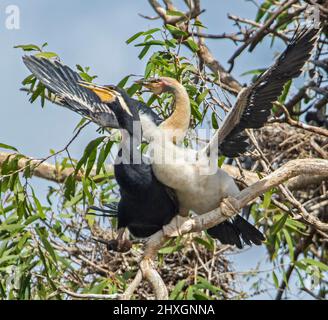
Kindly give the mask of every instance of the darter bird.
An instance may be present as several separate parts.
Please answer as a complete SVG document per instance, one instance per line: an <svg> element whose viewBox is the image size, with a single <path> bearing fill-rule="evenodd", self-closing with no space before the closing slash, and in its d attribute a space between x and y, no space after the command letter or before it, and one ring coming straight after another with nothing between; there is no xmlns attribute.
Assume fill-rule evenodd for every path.
<svg viewBox="0 0 328 320"><path fill-rule="evenodd" d="M118 211L117 216L118 220L119 238L123 235L123 228L127 227L133 236L143 238L148 237L159 230L173 218L178 212L178 203L174 192L159 182L154 175L150 164L145 162L140 150L142 135L139 118L139 114L148 114L154 123L160 120L153 111L138 101L129 97L124 90L114 86L101 87L91 86L96 93L83 87L81 77L73 70L57 61L31 56L25 56L23 60L28 69L52 92L59 98L60 104L90 119L97 124L105 128L120 128L122 132L122 139L118 157L122 161L116 161L114 165L115 176L119 185L121 197L118 204ZM139 162L135 164L131 156L140 155ZM111 90L115 90L116 95L111 94ZM133 122L135 126L135 135L133 130Z"/></svg>
<svg viewBox="0 0 328 320"><path fill-rule="evenodd" d="M259 76L253 84L241 91L234 106L226 117L222 125L205 148L199 151L183 148L173 143L166 133L160 127L172 126L174 130L185 131L185 123L189 123L190 111L190 104L186 100L181 104L175 104L176 108L172 115L157 128L146 116L141 116L143 131L144 136L150 140L149 148L153 151L153 158L152 167L155 175L161 182L175 190L180 204L180 214L187 214L191 210L198 214L203 214L218 208L223 199L235 197L240 192L234 180L223 170L217 167L214 174L203 174L211 171L210 164L213 156L222 155L229 157L237 157L246 151L248 147L246 129L263 127L268 118L273 104L281 94L285 83L301 74L304 65L310 57L319 33L319 29L305 29L295 34L289 45L272 66ZM260 244L264 238L262 234L238 215L226 224L221 224L209 230L210 235L220 239L224 243L236 244L238 248L242 246L239 235L246 244ZM153 79L145 79L140 81L155 94L160 94L164 92L170 92L178 96L186 96L185 89L174 80L162 77ZM175 159L175 163L167 163L161 160L165 157L170 159L170 155ZM186 157L193 160L186 162Z"/></svg>

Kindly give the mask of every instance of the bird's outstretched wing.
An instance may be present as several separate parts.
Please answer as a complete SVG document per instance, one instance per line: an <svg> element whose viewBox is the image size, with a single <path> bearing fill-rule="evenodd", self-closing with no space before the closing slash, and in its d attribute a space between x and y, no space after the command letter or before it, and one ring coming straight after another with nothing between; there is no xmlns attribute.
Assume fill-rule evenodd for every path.
<svg viewBox="0 0 328 320"><path fill-rule="evenodd" d="M45 87L55 94L61 99L62 105L81 115L90 119L102 127L118 128L118 124L114 114L107 105L102 103L96 94L89 90L80 86L79 83L82 79L77 72L74 71L57 60L53 61L49 59L32 56L24 56L23 61L27 67Z"/></svg>
<svg viewBox="0 0 328 320"><path fill-rule="evenodd" d="M218 146L220 154L230 157L235 157L240 155L246 151L249 146L245 129L250 128L258 128L262 127L269 117L273 102L275 102L281 94L284 86L287 81L297 77L301 74L303 66L310 57L319 34L319 29L305 29L295 34L291 42L272 66L259 76L255 83L241 91L234 106L227 116L221 127L216 133L204 151L208 154L216 146Z"/></svg>
<svg viewBox="0 0 328 320"><path fill-rule="evenodd" d="M83 87L79 84L82 80L79 74L57 60L53 61L45 58L32 56L24 56L23 60L26 66L47 89L56 96L54 103L68 108L93 121L102 127L118 128L119 126L113 111L105 104L101 102L98 96L93 92ZM163 121L156 113L145 104L137 100L132 99L140 113L146 114L158 125Z"/></svg>

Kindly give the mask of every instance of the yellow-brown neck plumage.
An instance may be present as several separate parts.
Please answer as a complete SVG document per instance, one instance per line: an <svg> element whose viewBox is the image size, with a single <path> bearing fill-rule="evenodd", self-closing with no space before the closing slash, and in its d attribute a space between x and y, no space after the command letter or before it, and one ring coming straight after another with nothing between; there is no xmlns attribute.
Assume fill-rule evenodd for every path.
<svg viewBox="0 0 328 320"><path fill-rule="evenodd" d="M172 138L175 143L179 143L183 141L184 138L189 127L191 114L190 102L188 94L186 90L183 85L176 80L168 77L167 81L170 81L171 87L170 91L174 96L175 101L173 107L173 112L170 117L165 120L160 126L160 128L166 131L171 131L173 135Z"/></svg>

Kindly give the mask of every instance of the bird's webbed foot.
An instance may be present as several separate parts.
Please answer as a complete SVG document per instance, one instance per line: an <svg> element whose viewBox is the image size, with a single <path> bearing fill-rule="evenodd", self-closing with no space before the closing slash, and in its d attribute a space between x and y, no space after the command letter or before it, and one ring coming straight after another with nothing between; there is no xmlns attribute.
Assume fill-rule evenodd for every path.
<svg viewBox="0 0 328 320"><path fill-rule="evenodd" d="M189 217L184 217L180 215L177 215L177 216L173 218L169 224L163 226L162 230L165 236L170 238L175 237L182 235L182 227L184 231L188 226L185 224L192 220L190 220ZM190 228L193 226L189 226Z"/></svg>
<svg viewBox="0 0 328 320"><path fill-rule="evenodd" d="M221 201L220 208L223 215L230 218L231 217L239 213L240 211L240 207L239 202L236 198L229 196L228 196Z"/></svg>

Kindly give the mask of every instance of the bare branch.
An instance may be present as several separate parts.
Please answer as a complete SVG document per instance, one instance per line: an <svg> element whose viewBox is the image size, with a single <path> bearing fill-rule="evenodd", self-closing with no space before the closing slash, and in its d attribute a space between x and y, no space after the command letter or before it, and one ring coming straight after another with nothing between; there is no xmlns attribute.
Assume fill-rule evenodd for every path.
<svg viewBox="0 0 328 320"><path fill-rule="evenodd" d="M31 174L37 177L54 182L59 183L63 183L71 175L75 172L75 168L69 168L61 169L61 167L48 163L43 160L38 160L28 157L23 157L19 159L17 172L22 172L28 168L31 170ZM0 168L7 159L12 159L18 155L13 153L0 152ZM114 179L114 173L113 166L107 166L106 169L107 172L106 179ZM77 181L81 181L84 173L80 171L75 177ZM95 168L90 174L91 177L97 176Z"/></svg>
<svg viewBox="0 0 328 320"><path fill-rule="evenodd" d="M145 249L143 258L141 265L146 264L149 272L156 275L156 281L148 276L147 280L151 282L157 295L161 294L165 295L162 288L163 284L157 277L157 273L151 263L155 258L158 251L169 238L179 236L193 232L198 232L205 230L225 221L239 212L245 206L267 191L278 186L288 180L301 175L319 175L328 176L328 160L311 159L299 160L292 160L266 177L246 188L234 199L230 198L224 199L219 208L206 214L191 218L185 218L177 215L173 220L160 231L150 237ZM322 222L317 218L313 216L304 214L304 212L301 212L302 218L315 228L324 232L328 232L328 224ZM134 285L129 287L128 297L132 295L131 290L136 288L136 284L140 284L140 271L132 282ZM141 274L145 277L147 276L142 272Z"/></svg>
<svg viewBox="0 0 328 320"><path fill-rule="evenodd" d="M231 74L228 73L217 59L215 59L213 55L202 40L199 44L199 49L197 53L199 58L212 72L218 76L220 83L226 85L226 89L230 92L236 96L241 89L241 86L237 80L233 78ZM189 20L198 16L202 11L200 8L200 1L194 1L194 9L190 12L185 14L185 17L172 17L167 15L165 9L160 5L158 1L154 0L149 0L150 4L155 11L163 20L165 24L176 25L185 21L187 16ZM186 24L180 28L187 31L188 27ZM176 39L183 42L184 38L183 40L180 36L175 36ZM198 37L202 38L201 36Z"/></svg>
<svg viewBox="0 0 328 320"><path fill-rule="evenodd" d="M275 102L275 104L279 106L283 111L285 115L285 119L282 121L286 122L292 126L306 130L323 136L328 137L328 130L324 128L319 127L306 124L292 119L286 107L280 103L279 102Z"/></svg>
<svg viewBox="0 0 328 320"><path fill-rule="evenodd" d="M276 19L281 13L289 8L294 4L298 2L298 0L288 0L290 1L285 1L283 5L281 5L279 9L274 12L261 28L258 29L243 45L238 48L228 61L228 62L231 66L230 70L233 68L234 62L237 57L251 44L250 51L252 51L257 44L263 37L268 31L269 33L268 28L273 24Z"/></svg>

